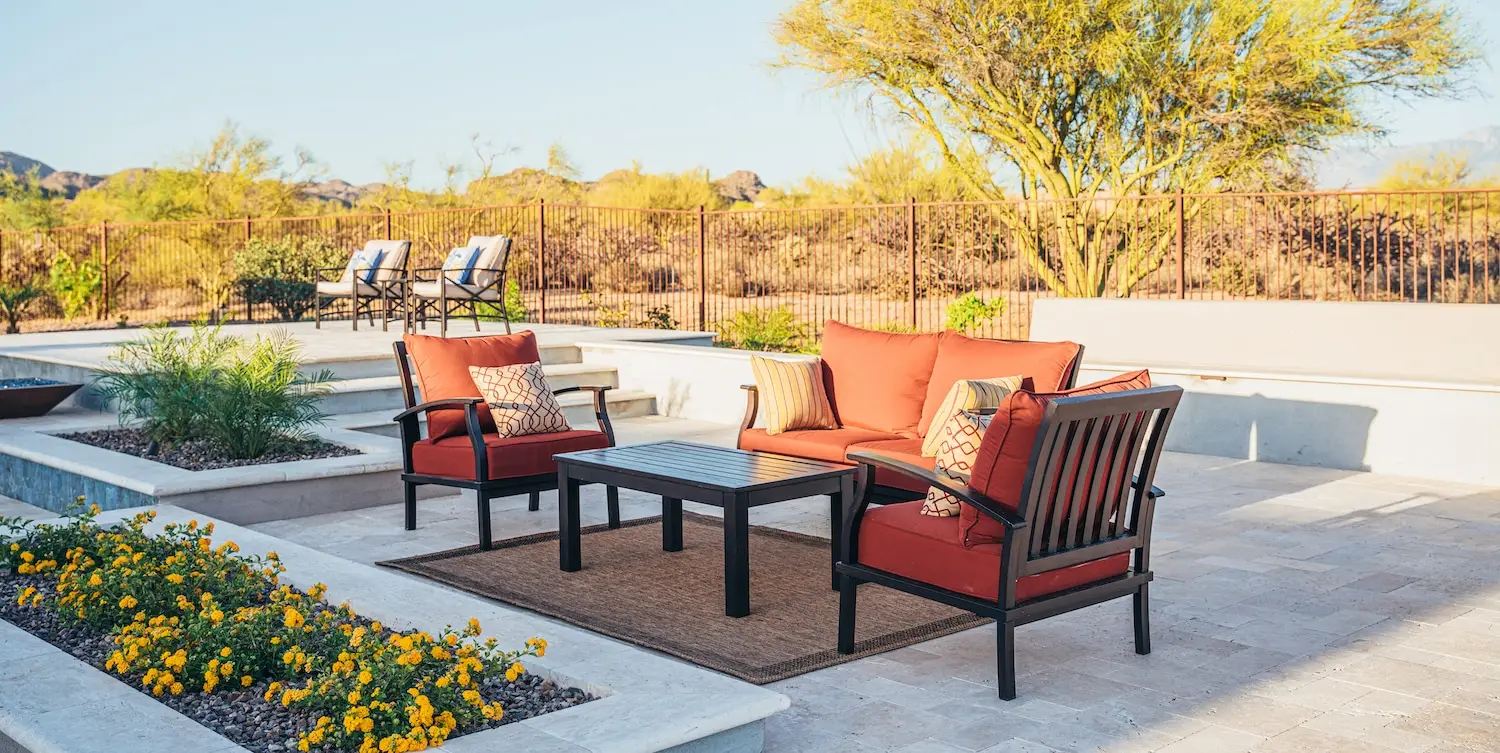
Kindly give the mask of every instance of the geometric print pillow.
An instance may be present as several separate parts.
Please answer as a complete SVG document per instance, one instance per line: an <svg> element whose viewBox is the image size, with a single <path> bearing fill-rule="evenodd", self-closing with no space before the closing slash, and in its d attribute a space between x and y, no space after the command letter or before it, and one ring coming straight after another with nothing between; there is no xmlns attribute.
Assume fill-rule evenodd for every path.
<svg viewBox="0 0 1500 753"><path fill-rule="evenodd" d="M498 367L468 367L473 380L490 409L496 423L498 434L501 438L569 431L570 427L555 397L546 382L541 363L536 362Z"/></svg>
<svg viewBox="0 0 1500 753"><path fill-rule="evenodd" d="M940 429L941 437L935 460L935 471L938 475L966 485L969 481L975 459L985 431L991 422L992 414L982 415L966 411L959 411L954 413ZM929 487L928 493L920 514L937 517L957 517L961 510L961 500L937 487Z"/></svg>

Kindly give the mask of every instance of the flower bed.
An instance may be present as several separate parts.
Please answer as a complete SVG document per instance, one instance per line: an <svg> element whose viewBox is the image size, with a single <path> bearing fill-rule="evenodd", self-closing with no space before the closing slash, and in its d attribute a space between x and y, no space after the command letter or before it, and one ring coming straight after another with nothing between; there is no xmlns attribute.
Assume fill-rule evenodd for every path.
<svg viewBox="0 0 1500 753"><path fill-rule="evenodd" d="M253 751L420 751L450 738L591 700L582 690L559 687L526 673L521 659L545 654L546 641L533 637L522 650L504 651L493 638L482 640L478 621L437 634L396 632L358 616L348 605L327 605L320 585L303 592L279 583L284 570L275 554L239 556L234 542L213 543L211 525L171 524L154 536L144 532L155 513L143 513L123 524L106 528L95 523L96 507L55 526L0 519L11 540L0 549L0 616L115 675Z"/></svg>
<svg viewBox="0 0 1500 753"><path fill-rule="evenodd" d="M167 445L159 445L143 432L133 429L109 429L56 435L61 438L147 459L187 470L198 471L356 455L361 453L352 448L315 439L283 439L276 442L262 455L252 458L235 458L224 451L222 447L208 440L190 439Z"/></svg>

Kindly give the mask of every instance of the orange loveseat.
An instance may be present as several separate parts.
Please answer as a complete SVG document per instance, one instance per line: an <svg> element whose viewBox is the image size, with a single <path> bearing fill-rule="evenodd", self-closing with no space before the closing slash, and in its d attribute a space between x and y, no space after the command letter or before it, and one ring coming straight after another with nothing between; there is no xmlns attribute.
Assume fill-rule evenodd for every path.
<svg viewBox="0 0 1500 753"><path fill-rule="evenodd" d="M793 430L774 435L753 427L758 410L758 391L747 384L748 405L737 443L741 449L763 451L834 462L850 462L849 453L875 452L931 471L934 458L921 455L922 440L940 418L933 415L956 380L1024 376L1022 389L1053 393L1074 387L1084 347L1072 342L1035 342L977 339L953 331L925 334L906 334L865 330L829 320L824 327L822 358L824 385L840 427L836 429ZM928 483L883 468L876 469L876 495L886 499L911 499L925 494Z"/></svg>

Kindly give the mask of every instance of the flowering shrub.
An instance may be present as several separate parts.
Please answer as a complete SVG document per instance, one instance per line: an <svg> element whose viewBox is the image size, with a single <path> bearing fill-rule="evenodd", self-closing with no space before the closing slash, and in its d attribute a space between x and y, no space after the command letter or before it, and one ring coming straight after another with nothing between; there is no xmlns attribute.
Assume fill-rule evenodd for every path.
<svg viewBox="0 0 1500 753"><path fill-rule="evenodd" d="M213 543L213 525L168 524L155 536L144 531L156 512L144 512L122 524L105 529L97 524L98 507L91 507L57 526L0 519L14 541L0 548L0 569L44 578L44 587L28 586L18 594L17 604L51 610L61 617L112 633L115 647L104 668L135 680L156 696L246 688L265 682L264 700L288 706L300 705L321 713L316 726L300 735L300 750L327 745L363 753L421 750L440 744L461 728L502 718L503 708L482 695L483 679L497 673L514 682L524 671L521 658L545 655L546 641L532 637L521 651L502 651L494 638L480 640L481 625L473 618L460 632L449 627L437 635L395 631L359 617L348 605L327 605L321 583L303 593L279 582L285 570L274 551L263 556L240 556L234 542Z"/></svg>

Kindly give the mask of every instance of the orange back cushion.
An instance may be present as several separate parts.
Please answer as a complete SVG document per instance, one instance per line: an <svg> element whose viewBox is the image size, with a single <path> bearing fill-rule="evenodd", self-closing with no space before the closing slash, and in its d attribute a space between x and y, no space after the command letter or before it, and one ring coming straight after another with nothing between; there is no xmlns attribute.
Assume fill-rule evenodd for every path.
<svg viewBox="0 0 1500 753"><path fill-rule="evenodd" d="M938 348L939 334L902 334L861 329L830 320L825 325L822 347L825 387L841 426L850 426L915 438Z"/></svg>
<svg viewBox="0 0 1500 753"><path fill-rule="evenodd" d="M1054 399L1150 388L1149 372L1142 370L1123 374L1072 390L1048 393L1017 392L1010 395L996 412L982 439L971 473L970 486L1010 510L1019 510L1024 479L1047 405ZM1003 541L1004 526L965 503L960 510L960 541L966 547Z"/></svg>
<svg viewBox="0 0 1500 753"><path fill-rule="evenodd" d="M1044 394L1064 390L1075 368L1080 346L1072 342L1042 342L991 340L971 338L957 332L949 331L942 334L917 430L924 437L934 420L946 420L936 414L946 395L957 381L968 379L986 379L1017 375L1025 377L1021 388Z"/></svg>
<svg viewBox="0 0 1500 753"><path fill-rule="evenodd" d="M451 398L483 397L471 376L468 367L495 367L540 362L540 356L535 334L529 330L510 335L482 337L452 338L407 334L403 336L413 367L423 402ZM460 409L441 409L428 412L428 437L433 440L465 434L464 411ZM488 406L481 404L478 409L481 425L485 432L495 432L496 426Z"/></svg>

